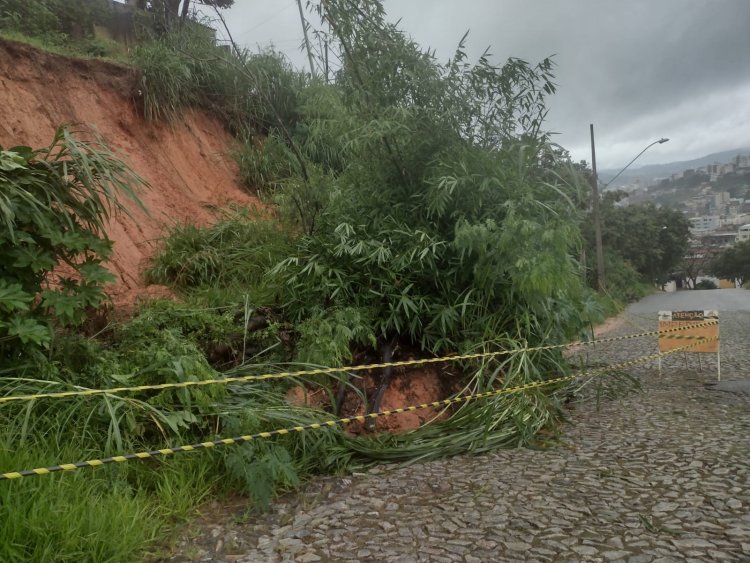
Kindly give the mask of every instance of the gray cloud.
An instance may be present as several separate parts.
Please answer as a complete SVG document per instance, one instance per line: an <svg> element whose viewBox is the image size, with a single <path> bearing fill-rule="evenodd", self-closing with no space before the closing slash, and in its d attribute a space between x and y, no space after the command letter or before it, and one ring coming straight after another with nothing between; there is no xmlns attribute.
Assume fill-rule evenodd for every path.
<svg viewBox="0 0 750 563"><path fill-rule="evenodd" d="M385 0L385 6L391 20L401 19L401 26L421 44L436 49L439 59L448 59L465 30L469 30L469 53L476 58L488 45L498 62L512 56L534 61L555 54L558 93L550 100L549 129L559 133L556 139L579 159L589 159L588 124L594 122L597 136L597 158L600 168L615 168L626 163L651 141L663 136L671 138L670 143L654 147L639 160L639 164L685 159L750 144L750 1L746 0L573 0ZM295 0L239 0L227 14L231 31L241 43L251 47L272 43L300 67L306 66L306 58L300 51L302 34Z"/></svg>

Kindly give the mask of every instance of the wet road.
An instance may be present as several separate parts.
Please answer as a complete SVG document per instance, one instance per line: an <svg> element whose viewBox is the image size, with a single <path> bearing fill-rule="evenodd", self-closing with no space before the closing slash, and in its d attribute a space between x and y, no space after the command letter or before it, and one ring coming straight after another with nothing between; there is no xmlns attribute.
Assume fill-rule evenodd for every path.
<svg viewBox="0 0 750 563"><path fill-rule="evenodd" d="M750 311L750 290L742 289L724 289L720 290L686 290L673 293L661 293L650 295L627 308L632 313L640 315L645 313L656 312L660 310L702 310L737 311Z"/></svg>

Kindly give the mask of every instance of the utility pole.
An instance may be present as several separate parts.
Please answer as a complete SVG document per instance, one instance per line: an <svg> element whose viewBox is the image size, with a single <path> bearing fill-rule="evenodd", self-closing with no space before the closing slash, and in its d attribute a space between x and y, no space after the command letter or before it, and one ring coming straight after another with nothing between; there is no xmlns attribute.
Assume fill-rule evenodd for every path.
<svg viewBox="0 0 750 563"><path fill-rule="evenodd" d="M592 201L594 223L597 266L597 286L600 291L605 289L605 274L602 235L600 207L600 202L598 186L598 179L596 165L596 159L594 135L594 128L593 123L590 126L592 161L592 193L593 203Z"/></svg>
<svg viewBox="0 0 750 563"><path fill-rule="evenodd" d="M306 48L308 56L312 79L316 77L314 63L307 31L307 26L302 7L301 0L297 0L298 7L303 31Z"/></svg>
<svg viewBox="0 0 750 563"><path fill-rule="evenodd" d="M329 83L329 49L328 40L326 37L325 46L325 77L326 83Z"/></svg>

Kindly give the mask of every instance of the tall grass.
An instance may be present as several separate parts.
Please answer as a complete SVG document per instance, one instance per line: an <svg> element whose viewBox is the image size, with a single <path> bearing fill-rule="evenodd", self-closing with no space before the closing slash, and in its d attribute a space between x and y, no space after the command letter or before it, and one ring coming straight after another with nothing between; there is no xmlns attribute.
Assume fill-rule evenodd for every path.
<svg viewBox="0 0 750 563"><path fill-rule="evenodd" d="M295 71L282 55L272 50L265 50L255 54L245 51L237 53L218 46L213 37L204 27L195 23L187 23L166 35L138 44L133 53L132 61L140 74L140 84L144 113L147 119L173 121L179 118L181 112L191 107L200 107L218 116L230 130L240 135L264 135L274 126L292 128L299 119L299 97L306 84L304 74Z"/></svg>
<svg viewBox="0 0 750 563"><path fill-rule="evenodd" d="M216 476L210 472L211 460L205 457L197 460L183 459L177 471L172 462L162 463L159 472L152 471L145 480L140 474L144 468L136 465L74 473L59 474L4 483L0 491L0 560L7 562L118 562L139 560L147 550L156 549L170 532L172 524L189 516L210 491L216 488ZM4 468L28 468L99 456L97 450L83 450L73 444L61 444L42 438L19 443L4 430L0 435L0 466Z"/></svg>
<svg viewBox="0 0 750 563"><path fill-rule="evenodd" d="M275 288L265 275L269 269L289 254L294 237L275 220L247 210L235 209L228 211L214 226L200 227L188 224L173 227L146 272L148 281L172 286L184 290L192 288L236 288L241 293L251 293L256 304L273 300Z"/></svg>
<svg viewBox="0 0 750 563"><path fill-rule="evenodd" d="M184 58L170 46L161 41L156 41L146 47L137 46L133 54L133 60L141 73L139 85L145 117L150 121L176 121L187 108L198 100L197 76L191 65L185 63Z"/></svg>

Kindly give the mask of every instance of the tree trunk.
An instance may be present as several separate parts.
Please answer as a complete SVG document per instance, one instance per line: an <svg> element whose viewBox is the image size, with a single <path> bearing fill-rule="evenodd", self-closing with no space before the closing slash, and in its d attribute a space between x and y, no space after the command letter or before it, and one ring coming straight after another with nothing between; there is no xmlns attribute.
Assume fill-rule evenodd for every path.
<svg viewBox="0 0 750 563"><path fill-rule="evenodd" d="M183 3L181 16L181 20L184 21L187 19L189 12L190 4L190 0L183 0Z"/></svg>
<svg viewBox="0 0 750 563"><path fill-rule="evenodd" d="M375 413L379 411L384 394L389 384L393 374L393 367L391 366L382 369L379 384L371 400L367 414ZM391 342L387 342L382 345L381 350L382 355L381 360L382 363L390 363L393 359L393 354L396 344L396 338ZM376 424L375 418L368 418L365 424L365 428L369 431L374 431Z"/></svg>
<svg viewBox="0 0 750 563"><path fill-rule="evenodd" d="M165 15L165 19L166 27L168 30L173 28L179 17L180 0L165 0L164 5Z"/></svg>

